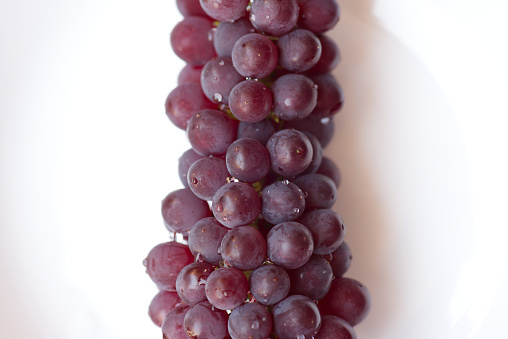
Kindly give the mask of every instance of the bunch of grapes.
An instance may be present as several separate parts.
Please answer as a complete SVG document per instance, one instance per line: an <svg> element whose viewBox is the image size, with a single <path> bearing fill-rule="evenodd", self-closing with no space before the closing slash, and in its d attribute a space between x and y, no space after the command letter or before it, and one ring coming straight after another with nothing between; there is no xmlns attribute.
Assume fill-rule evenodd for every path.
<svg viewBox="0 0 508 339"><path fill-rule="evenodd" d="M170 39L174 52L187 63L180 73L177 86L168 96L165 104L167 116L175 126L186 131L191 147L179 160L179 174L184 188L169 193L162 202L162 217L174 240L154 246L144 262L148 274L160 290L149 305L149 314L154 323L162 328L163 338L244 339L357 338L353 327L365 319L370 307L369 291L358 281L343 276L351 264L351 251L344 241L345 227L341 217L331 209L336 200L341 176L335 163L323 155L323 149L329 144L334 130L333 117L343 106L343 91L330 72L340 61L338 46L324 34L338 23L340 13L337 0L176 0L184 19L173 28Z"/></svg>

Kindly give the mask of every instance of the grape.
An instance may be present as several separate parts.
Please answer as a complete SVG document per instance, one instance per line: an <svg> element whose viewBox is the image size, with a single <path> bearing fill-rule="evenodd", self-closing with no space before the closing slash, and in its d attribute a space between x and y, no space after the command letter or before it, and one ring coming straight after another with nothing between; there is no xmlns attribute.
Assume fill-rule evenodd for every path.
<svg viewBox="0 0 508 339"><path fill-rule="evenodd" d="M301 29L296 29L280 37L277 43L279 55L279 62L281 66L293 72L304 72L316 65L321 56L322 50L320 41L316 35L309 30Z"/></svg>
<svg viewBox="0 0 508 339"><path fill-rule="evenodd" d="M312 145L307 137L301 132L294 130L284 129L273 134L269 139L266 146L270 156L272 169L277 173L287 177L294 176L303 172L310 164L312 160L313 152Z"/></svg>
<svg viewBox="0 0 508 339"><path fill-rule="evenodd" d="M165 242L154 247L143 262L146 267L147 273L160 290L176 291L176 278L181 269L195 260L187 246L176 242Z"/></svg>
<svg viewBox="0 0 508 339"><path fill-rule="evenodd" d="M166 228L172 232L176 232L185 233L189 231L197 221L203 218L209 217L211 213L209 206L206 201L200 199L194 195L190 189L186 188L170 192L163 200L161 206L161 211Z"/></svg>
<svg viewBox="0 0 508 339"><path fill-rule="evenodd" d="M338 168L336 164L330 159L324 156L322 159L321 165L317 171L316 173L325 175L333 180L333 181L338 189L341 180L341 176Z"/></svg>
<svg viewBox="0 0 508 339"><path fill-rule="evenodd" d="M312 233L314 246L314 254L326 255L333 252L340 246L344 239L345 233L345 227L343 222L339 215L330 209L318 209L312 211L306 212L298 221L307 227L310 231Z"/></svg>
<svg viewBox="0 0 508 339"><path fill-rule="evenodd" d="M261 265L265 259L266 255L266 241L262 234L255 228L247 225L248 226L239 226L232 229L226 233L221 242L221 254L226 263L240 270L246 271L255 269Z"/></svg>
<svg viewBox="0 0 508 339"><path fill-rule="evenodd" d="M314 135L309 132L305 131L302 132L308 137L308 138L312 145L313 150L313 154L311 162L305 171L300 174L309 174L317 172L321 164L323 156L323 150L321 145L318 139Z"/></svg>
<svg viewBox="0 0 508 339"><path fill-rule="evenodd" d="M264 219L273 224L277 224L283 222L297 219L303 214L305 207L305 201L304 194L298 186L291 182L285 180L283 181L278 181L265 187L262 192L262 203L261 212Z"/></svg>
<svg viewBox="0 0 508 339"><path fill-rule="evenodd" d="M242 305L235 309L233 311L230 315L228 322L228 331L232 339L242 339L246 338L255 339L265 339L269 337L272 330L272 316L266 308L260 304L256 303L248 303Z"/></svg>
<svg viewBox="0 0 508 339"><path fill-rule="evenodd" d="M201 76L201 86L205 96L214 102L226 104L226 106L229 102L229 94L234 86L244 79L236 70L233 65L231 57L218 57L207 62L203 68Z"/></svg>
<svg viewBox="0 0 508 339"><path fill-rule="evenodd" d="M200 0L200 3L205 13L214 19L220 21L232 21L236 20L240 18L245 14L246 10L249 0Z"/></svg>
<svg viewBox="0 0 508 339"><path fill-rule="evenodd" d="M215 56L215 52L212 41L212 35L213 23L209 19L198 16L190 16L185 18L175 26L170 35L170 41L172 48L176 55L186 62L193 65L198 66L203 65Z"/></svg>
<svg viewBox="0 0 508 339"><path fill-rule="evenodd" d="M313 338L318 339L357 339L357 336L352 326L350 325L344 320L338 317L329 315L321 316L321 327L319 333Z"/></svg>
<svg viewBox="0 0 508 339"><path fill-rule="evenodd" d="M341 59L340 51L338 47L332 39L325 35L319 35L318 38L322 46L321 51L322 51L321 56L315 66L308 70L307 74L321 74L329 72L336 68L339 63Z"/></svg>
<svg viewBox="0 0 508 339"><path fill-rule="evenodd" d="M275 45L270 39L263 35L258 33L249 33L239 38L234 45L232 51L232 61L235 68L241 75L257 79L266 77L274 70L277 64L278 56L277 49Z"/></svg>
<svg viewBox="0 0 508 339"><path fill-rule="evenodd" d="M188 337L194 339L224 339L227 335L227 329L228 315L226 311L214 308L209 302L205 301L195 305L190 309L187 312L184 319L184 327Z"/></svg>
<svg viewBox="0 0 508 339"><path fill-rule="evenodd" d="M295 294L304 295L314 300L320 300L326 295L330 288L333 278L332 268L326 259L321 256L313 255L304 265L294 270L288 272L290 279L290 294Z"/></svg>
<svg viewBox="0 0 508 339"><path fill-rule="evenodd" d="M206 296L209 302L215 307L222 310L228 310L233 309L243 304L247 296L248 290L248 281L242 271L232 267L228 268L224 267L216 270L208 277L205 287Z"/></svg>
<svg viewBox="0 0 508 339"><path fill-rule="evenodd" d="M199 155L215 155L217 156L225 154L228 148L236 138L237 130L237 124L222 111L208 109L197 112L189 121L187 128L187 136L192 147Z"/></svg>
<svg viewBox="0 0 508 339"><path fill-rule="evenodd" d="M249 278L250 286L250 292L258 302L264 305L274 305L283 299L288 295L290 288L290 279L287 272L279 266L272 264L268 264L253 270Z"/></svg>
<svg viewBox="0 0 508 339"><path fill-rule="evenodd" d="M241 121L253 123L258 122L266 118L270 114L273 104L273 99L272 92L263 83L253 80L247 80L239 83L231 90L229 98L229 107L233 115Z"/></svg>
<svg viewBox="0 0 508 339"><path fill-rule="evenodd" d="M276 115L282 119L287 120L297 120L302 119L308 116L312 113L316 106L318 95L318 88L310 78L300 74L288 74L280 77L275 80L272 85L273 99L274 106L273 110Z"/></svg>
<svg viewBox="0 0 508 339"><path fill-rule="evenodd" d="M322 315L334 315L343 319L348 322L351 326L355 326L365 319L370 309L371 303L371 299L370 294L366 287L356 280L348 278L336 278L332 283L331 287L327 295L319 302L319 308Z"/></svg>
<svg viewBox="0 0 508 339"><path fill-rule="evenodd" d="M277 127L274 121L270 119L265 119L261 121L256 123L249 123L240 121L238 128L238 139L243 138L249 138L254 139L258 141L265 146L269 138L277 131Z"/></svg>
<svg viewBox="0 0 508 339"><path fill-rule="evenodd" d="M344 99L343 90L334 78L330 73L325 73L311 78L318 87L317 93L318 91L317 103L311 115L315 117L330 117L339 112L343 105Z"/></svg>
<svg viewBox="0 0 508 339"><path fill-rule="evenodd" d="M167 315L177 304L181 303L180 298L176 292L164 291L159 291L154 297L151 302L149 306L148 313L150 317L154 324L160 327Z"/></svg>
<svg viewBox="0 0 508 339"><path fill-rule="evenodd" d="M295 179L294 183L302 189L305 194L306 204L306 210L319 209L327 209L332 207L337 198L337 189L334 182L328 177L324 175L315 173L313 174L309 174L303 175Z"/></svg>
<svg viewBox="0 0 508 339"><path fill-rule="evenodd" d="M252 139L239 139L231 144L226 153L226 161L227 169L233 177L239 180L252 183L260 180L266 176L270 168L270 157L267 150L259 141Z"/></svg>
<svg viewBox="0 0 508 339"><path fill-rule="evenodd" d="M184 320L185 316L190 308L188 305L182 304L173 309L169 313L163 322L161 327L163 334L163 339L188 339L187 333L184 328Z"/></svg>
<svg viewBox="0 0 508 339"><path fill-rule="evenodd" d="M214 271L214 267L210 264L203 262L193 262L182 269L179 273L176 280L176 290L182 301L191 306L206 300L205 289L206 280L210 274Z"/></svg>
<svg viewBox="0 0 508 339"><path fill-rule="evenodd" d="M260 211L260 200L258 194L250 185L240 182L231 182L221 187L212 199L212 210L214 215L219 222L225 226L231 228L242 225L246 225L254 221L257 217Z"/></svg>
<svg viewBox="0 0 508 339"><path fill-rule="evenodd" d="M332 258L330 262L333 272L335 277L339 277L343 276L345 272L349 269L352 259L351 251L349 247L346 242L342 242L342 243L332 254Z"/></svg>
<svg viewBox="0 0 508 339"><path fill-rule="evenodd" d="M201 199L211 201L214 195L219 188L226 184L229 173L226 165L226 161L220 158L211 156L209 157L205 157L194 162L189 168L187 178L189 187L194 194Z"/></svg>
<svg viewBox="0 0 508 339"><path fill-rule="evenodd" d="M199 0L176 0L176 3L178 8L180 12L184 17L193 16L202 16L208 18L208 16L204 11L201 6Z"/></svg>
<svg viewBox="0 0 508 339"><path fill-rule="evenodd" d="M194 83L198 84L201 89L201 78L202 66L195 66L188 64L180 71L178 78L178 84L179 86L186 83Z"/></svg>
<svg viewBox="0 0 508 339"><path fill-rule="evenodd" d="M214 39L214 47L218 56L227 56L231 57L233 46L240 37L249 33L254 33L255 31L249 19L244 17L232 22L221 22L218 26L215 32Z"/></svg>
<svg viewBox="0 0 508 339"><path fill-rule="evenodd" d="M219 252L220 245L223 237L229 229L222 225L213 217L207 217L209 218L204 218L197 222L192 228L189 234L188 245L190 250L195 257L197 261L202 261L218 266L222 258L221 254Z"/></svg>
<svg viewBox="0 0 508 339"><path fill-rule="evenodd" d="M334 123L332 119L327 117L323 118L315 116L311 114L307 117L303 119L299 120L288 121L285 126L287 128L291 128L311 133L318 139L323 149L329 144L332 139L334 131Z"/></svg>
<svg viewBox="0 0 508 339"><path fill-rule="evenodd" d="M315 303L308 297L300 295L291 295L274 306L272 310L273 318L273 326L275 334L277 335L279 339L292 339L296 338L301 339L309 339L314 337L319 331L321 324L321 317L318 309Z"/></svg>
<svg viewBox="0 0 508 339"><path fill-rule="evenodd" d="M198 154L191 148L182 154L178 161L178 170L180 179L183 185L188 188L189 186L187 179L187 177L188 171L191 165L198 160L203 158L203 156Z"/></svg>
<svg viewBox="0 0 508 339"><path fill-rule="evenodd" d="M340 16L340 11L338 3L334 0L297 0L300 9L298 21L299 27L307 29L315 33L323 33L333 28L339 20Z"/></svg>
<svg viewBox="0 0 508 339"><path fill-rule="evenodd" d="M284 268L293 269L300 267L306 263L312 255L313 249L313 245L312 234L305 226L300 223L292 221L288 221L276 225L270 230L267 236L267 254L271 261Z"/></svg>
<svg viewBox="0 0 508 339"><path fill-rule="evenodd" d="M280 36L292 30L295 26L298 20L298 3L294 0L254 0L251 7L250 18L252 24L257 30L272 36Z"/></svg>
<svg viewBox="0 0 508 339"><path fill-rule="evenodd" d="M172 123L179 128L185 130L187 126L189 119L197 112L204 109L208 109L217 108L217 105L209 101L204 95L199 84L191 83L185 83L172 90L165 101L166 114Z"/></svg>

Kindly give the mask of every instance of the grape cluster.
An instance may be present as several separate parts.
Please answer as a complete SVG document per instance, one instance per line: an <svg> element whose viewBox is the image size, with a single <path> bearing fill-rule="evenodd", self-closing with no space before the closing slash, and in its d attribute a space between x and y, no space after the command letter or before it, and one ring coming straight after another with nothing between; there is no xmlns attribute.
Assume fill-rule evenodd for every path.
<svg viewBox="0 0 508 339"><path fill-rule="evenodd" d="M345 226L340 216L331 209L337 198L340 174L335 163L322 154L334 131L333 117L342 107L343 91L331 73L340 61L340 53L336 43L324 34L338 23L340 12L335 0L178 0L177 6L184 18L171 31L170 42L175 53L187 63L179 75L177 87L168 95L165 105L167 116L176 127L186 131L191 148L180 157L178 170L184 188L169 193L162 202L162 217L172 240L155 246L144 261L147 273L160 290L149 305L149 314L154 323L162 328L163 338L223 339L266 338L294 339L357 338L353 327L365 319L370 307L369 291L359 282L343 276L351 264L351 252L345 241Z"/></svg>

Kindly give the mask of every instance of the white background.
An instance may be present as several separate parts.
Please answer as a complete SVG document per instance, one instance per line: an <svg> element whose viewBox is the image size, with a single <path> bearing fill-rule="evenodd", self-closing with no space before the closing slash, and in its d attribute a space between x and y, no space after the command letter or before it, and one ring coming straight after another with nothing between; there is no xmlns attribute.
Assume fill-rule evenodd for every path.
<svg viewBox="0 0 508 339"><path fill-rule="evenodd" d="M161 338L160 331L148 320L147 307L156 290L140 263L151 248L168 238L159 213L160 202L167 193L180 187L176 166L178 157L189 147L184 133L171 125L164 113L164 98L175 87L177 74L184 64L170 52L169 31L181 18L173 1L124 1L2 0L0 6L0 338L18 339ZM330 34L339 43L343 59L335 74L346 92L346 106L336 119L336 136L326 152L340 167L344 178L336 208L346 221L348 242L355 256L349 276L364 282L372 293L373 305L369 318L356 328L360 338L507 338L508 332L506 321L508 256L506 246L507 166L506 159L507 87L506 1L434 0L342 0L342 20Z"/></svg>

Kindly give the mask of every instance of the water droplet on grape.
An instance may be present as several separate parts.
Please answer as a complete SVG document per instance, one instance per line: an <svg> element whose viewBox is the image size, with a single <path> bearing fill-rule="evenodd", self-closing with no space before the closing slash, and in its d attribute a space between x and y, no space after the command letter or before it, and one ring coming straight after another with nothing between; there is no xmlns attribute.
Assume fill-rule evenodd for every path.
<svg viewBox="0 0 508 339"><path fill-rule="evenodd" d="M191 183L195 185L199 182L198 181L196 178L192 178L191 182L193 182Z"/></svg>
<svg viewBox="0 0 508 339"><path fill-rule="evenodd" d="M304 275L303 273L300 273L299 277L301 278L299 279L303 279Z"/></svg>
<svg viewBox="0 0 508 339"><path fill-rule="evenodd" d="M225 63L224 60L222 60L219 62L219 66L224 66Z"/></svg>
<svg viewBox="0 0 508 339"><path fill-rule="evenodd" d="M213 99L218 102L221 102L223 98L223 97L220 93L216 93L213 95Z"/></svg>
<svg viewBox="0 0 508 339"><path fill-rule="evenodd" d="M328 124L330 122L330 118L328 117L324 117L319 121L323 124Z"/></svg>
<svg viewBox="0 0 508 339"><path fill-rule="evenodd" d="M314 302L317 306L318 303L318 300L313 300L313 304Z"/></svg>
<svg viewBox="0 0 508 339"><path fill-rule="evenodd" d="M254 321L251 326L251 329L259 329L259 323L256 321Z"/></svg>
<svg viewBox="0 0 508 339"><path fill-rule="evenodd" d="M299 334L298 336L297 334L297 339L305 339L305 335L301 334Z"/></svg>
<svg viewBox="0 0 508 339"><path fill-rule="evenodd" d="M205 285L206 283L206 279L204 277L200 277L198 283L198 285Z"/></svg>
<svg viewBox="0 0 508 339"><path fill-rule="evenodd" d="M318 85L316 84L315 83L312 87L317 90L318 89Z"/></svg>
<svg viewBox="0 0 508 339"><path fill-rule="evenodd" d="M336 278L333 274L332 276L332 280L335 280Z"/></svg>
<svg viewBox="0 0 508 339"><path fill-rule="evenodd" d="M284 100L284 105L288 106L292 106L291 105L292 102L290 98L288 98Z"/></svg>
<svg viewBox="0 0 508 339"><path fill-rule="evenodd" d="M255 15L253 14L251 14L250 17L251 22L255 22Z"/></svg>
<svg viewBox="0 0 508 339"><path fill-rule="evenodd" d="M216 211L220 213L223 211L223 206L222 204L218 204L216 207Z"/></svg>
<svg viewBox="0 0 508 339"><path fill-rule="evenodd" d="M228 292L226 291L225 291L221 294L223 294L223 296L227 297L228 296Z"/></svg>
<svg viewBox="0 0 508 339"><path fill-rule="evenodd" d="M300 212L300 209L298 208L294 208L294 213L296 213L296 214Z"/></svg>
<svg viewBox="0 0 508 339"><path fill-rule="evenodd" d="M271 18L269 17L271 16L267 15L264 17L268 20Z"/></svg>
<svg viewBox="0 0 508 339"><path fill-rule="evenodd" d="M146 258L142 261L143 266L147 267L148 261Z"/></svg>
<svg viewBox="0 0 508 339"><path fill-rule="evenodd" d="M282 184L285 185L289 185L289 180L286 179L282 181Z"/></svg>

